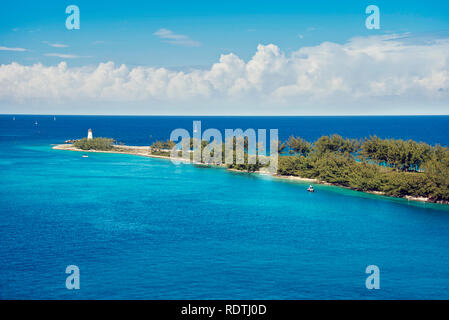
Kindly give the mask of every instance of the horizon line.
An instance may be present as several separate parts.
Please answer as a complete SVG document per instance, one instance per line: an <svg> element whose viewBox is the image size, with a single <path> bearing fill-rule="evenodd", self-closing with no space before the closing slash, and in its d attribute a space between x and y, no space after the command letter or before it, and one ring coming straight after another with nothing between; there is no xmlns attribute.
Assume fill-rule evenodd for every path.
<svg viewBox="0 0 449 320"><path fill-rule="evenodd" d="M63 114L41 113L0 113L0 116L98 116L125 117L193 117L386 117L421 116L449 116L449 114L332 114L302 115L301 114L291 115L286 114L284 115L241 115L235 114L231 115L221 114L216 115L204 114L195 114L191 115L187 114L172 115L168 114L164 115L165 114Z"/></svg>

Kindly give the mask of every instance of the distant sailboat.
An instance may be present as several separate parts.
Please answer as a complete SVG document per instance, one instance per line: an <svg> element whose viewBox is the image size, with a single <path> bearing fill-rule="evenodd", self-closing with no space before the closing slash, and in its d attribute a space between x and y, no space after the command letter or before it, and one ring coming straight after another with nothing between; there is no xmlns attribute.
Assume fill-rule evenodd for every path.
<svg viewBox="0 0 449 320"><path fill-rule="evenodd" d="M16 119L14 115L13 117L13 121L17 120Z"/></svg>
<svg viewBox="0 0 449 320"><path fill-rule="evenodd" d="M39 125L38 124L37 120L36 122L35 120L35 126Z"/></svg>
<svg viewBox="0 0 449 320"><path fill-rule="evenodd" d="M54 115L54 121L56 121L56 117Z"/></svg>

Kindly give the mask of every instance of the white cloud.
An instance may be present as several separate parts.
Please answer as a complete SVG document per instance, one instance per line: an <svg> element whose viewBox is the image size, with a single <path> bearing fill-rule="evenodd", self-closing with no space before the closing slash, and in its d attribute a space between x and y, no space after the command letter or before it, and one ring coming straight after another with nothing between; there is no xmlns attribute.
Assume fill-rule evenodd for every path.
<svg viewBox="0 0 449 320"><path fill-rule="evenodd" d="M16 48L10 47L0 46L0 51L15 51L20 52L27 51L26 49L22 48Z"/></svg>
<svg viewBox="0 0 449 320"><path fill-rule="evenodd" d="M189 37L185 35L172 33L174 32L173 31L166 29L162 28L155 32L154 34L165 42L168 43L175 45L186 46L194 47L202 45L201 44L201 43L193 40Z"/></svg>
<svg viewBox="0 0 449 320"><path fill-rule="evenodd" d="M80 56L71 54L67 54L53 53L48 53L44 55L50 57L56 57L64 59L69 59L80 58Z"/></svg>
<svg viewBox="0 0 449 320"><path fill-rule="evenodd" d="M325 42L317 46L303 47L288 56L275 44L259 45L253 57L247 63L234 54L225 54L208 69L194 69L188 72L174 71L163 68L118 66L112 62L102 63L95 67L69 68L64 61L56 66L45 66L41 64L27 66L16 63L0 66L0 105L18 105L38 100L48 105L61 102L96 106L100 104L121 105L123 111L128 112L132 105L141 105L140 113L166 113L165 106L172 106L177 113L192 114L199 113L197 106L205 106L201 109L203 113L265 114L366 114L449 113L449 39L441 39L425 44L414 44L400 36L375 36L355 38L343 44Z"/></svg>
<svg viewBox="0 0 449 320"><path fill-rule="evenodd" d="M42 42L45 43L52 47L57 48L65 48L69 47L68 45L57 43L51 43L47 41Z"/></svg>

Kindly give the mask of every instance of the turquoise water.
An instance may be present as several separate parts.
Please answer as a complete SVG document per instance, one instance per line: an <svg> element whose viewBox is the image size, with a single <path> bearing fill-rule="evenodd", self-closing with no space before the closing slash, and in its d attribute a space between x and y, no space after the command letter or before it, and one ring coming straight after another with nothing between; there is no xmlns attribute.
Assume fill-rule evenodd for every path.
<svg viewBox="0 0 449 320"><path fill-rule="evenodd" d="M449 299L449 206L424 204L364 194L339 188L318 185L314 194L304 191L308 185L281 181L268 177L186 165L175 166L170 161L125 155L90 153L87 159L76 152L52 150L50 143L58 143L57 139L39 139L32 136L10 139L4 134L0 147L0 299L106 299L425 299ZM65 267L72 264L77 265L81 273L81 289L69 291L65 287ZM381 290L365 289L365 267L373 264L379 266L381 273Z"/></svg>

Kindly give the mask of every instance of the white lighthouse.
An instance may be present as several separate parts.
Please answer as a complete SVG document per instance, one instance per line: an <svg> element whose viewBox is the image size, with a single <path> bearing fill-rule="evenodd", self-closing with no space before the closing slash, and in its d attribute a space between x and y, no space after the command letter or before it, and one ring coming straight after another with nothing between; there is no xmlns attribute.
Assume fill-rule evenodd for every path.
<svg viewBox="0 0 449 320"><path fill-rule="evenodd" d="M93 136L92 129L88 129L88 133L87 138L89 140L93 139Z"/></svg>

